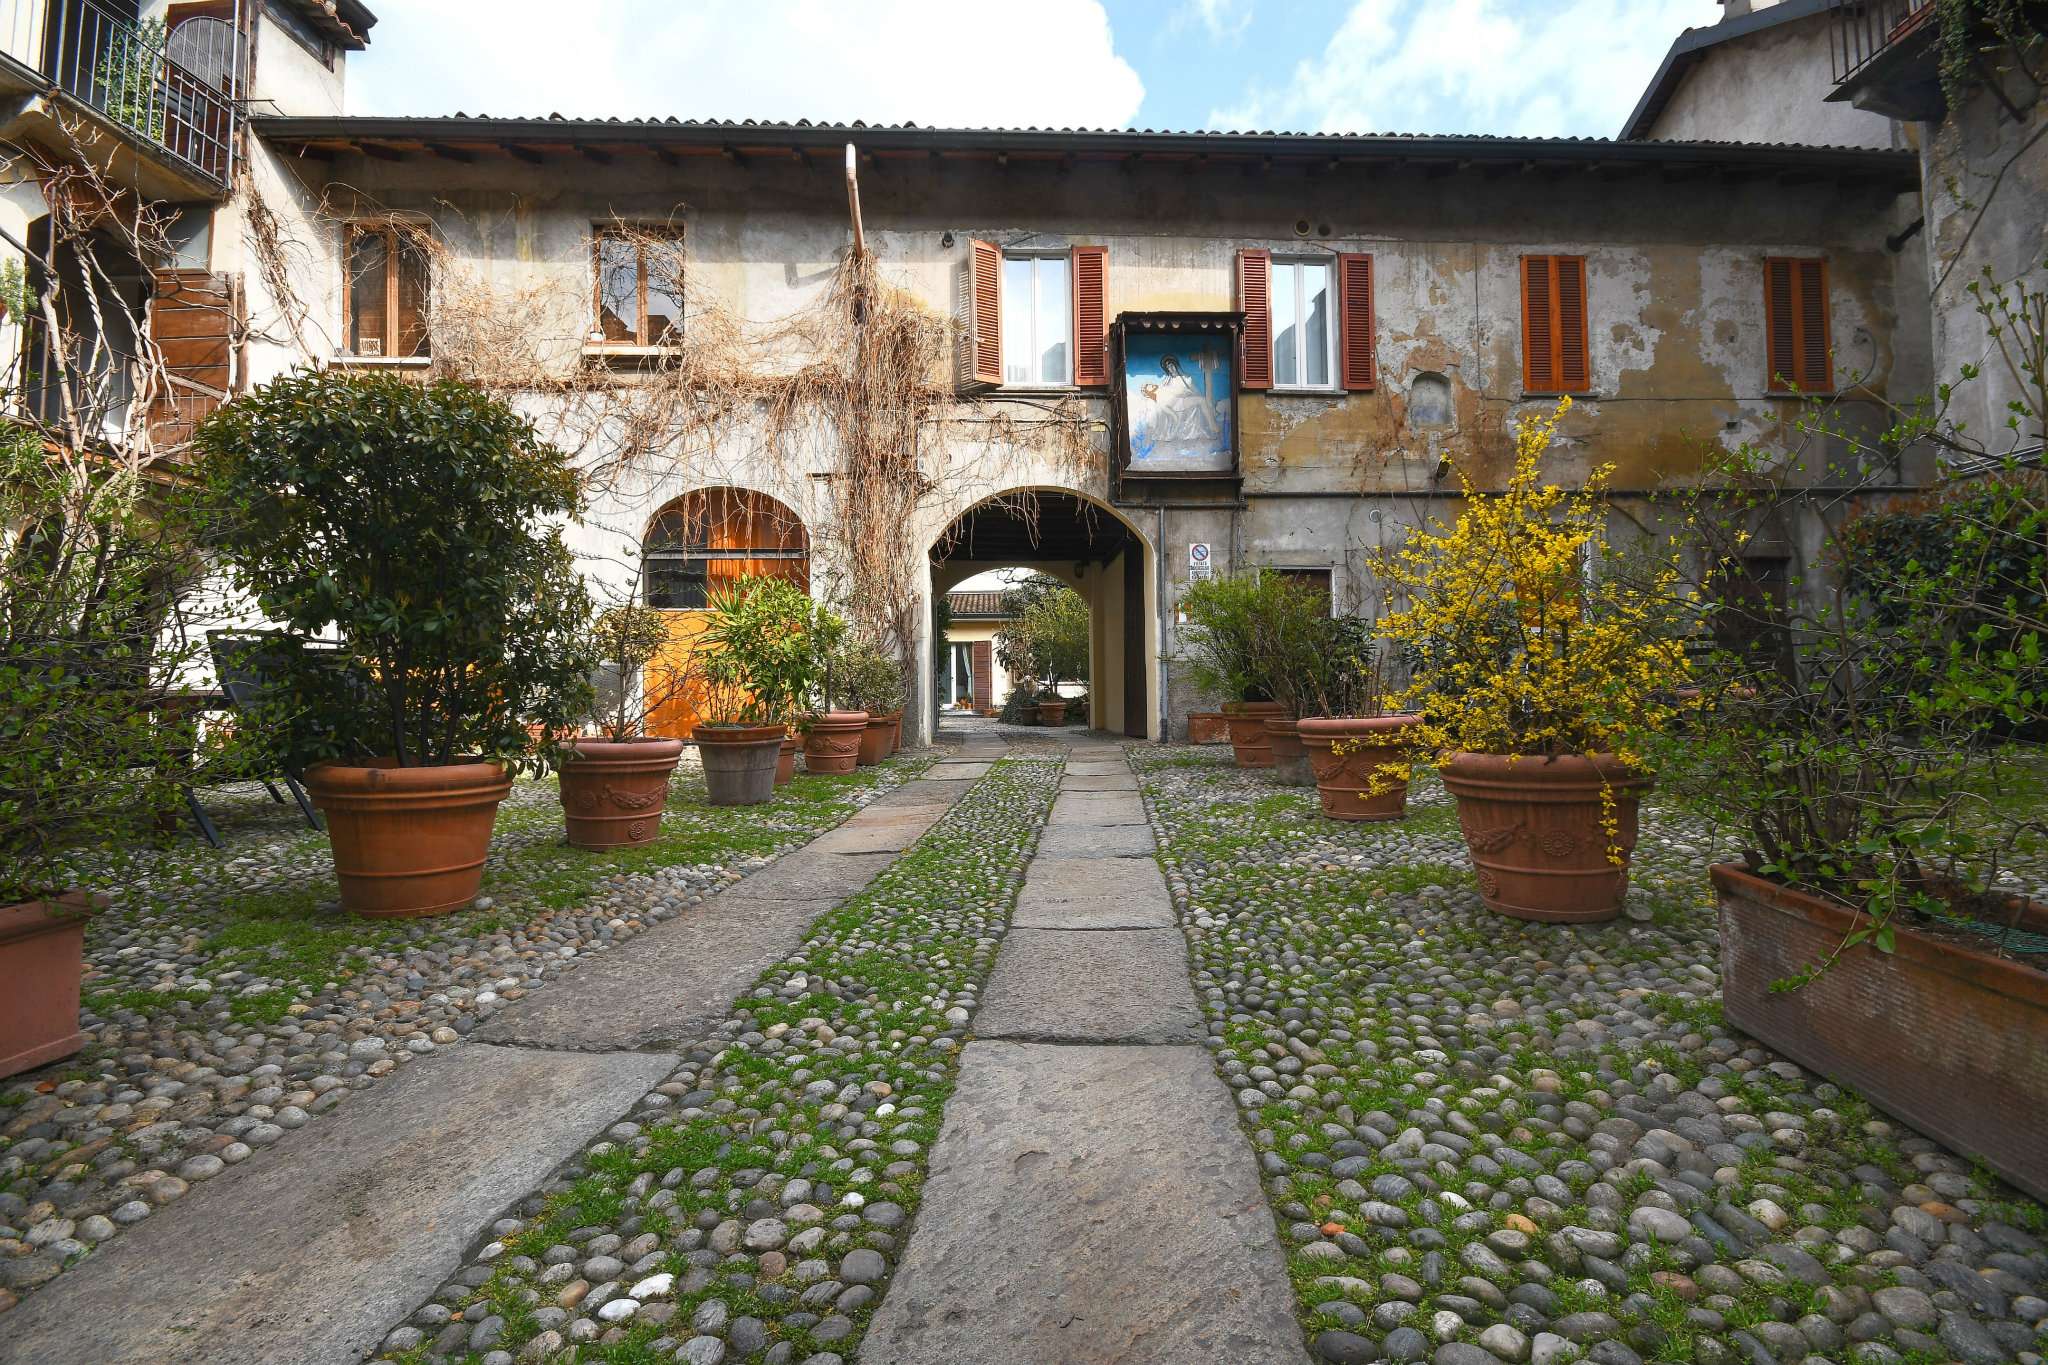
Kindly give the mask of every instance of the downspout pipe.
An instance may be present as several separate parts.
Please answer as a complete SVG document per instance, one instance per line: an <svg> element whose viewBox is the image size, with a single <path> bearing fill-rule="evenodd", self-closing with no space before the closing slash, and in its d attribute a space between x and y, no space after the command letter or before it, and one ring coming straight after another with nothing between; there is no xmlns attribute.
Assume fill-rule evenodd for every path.
<svg viewBox="0 0 2048 1365"><path fill-rule="evenodd" d="M857 153L855 145L849 142L845 147L845 175L853 235L853 248L856 258L865 254L864 231L857 178Z"/></svg>

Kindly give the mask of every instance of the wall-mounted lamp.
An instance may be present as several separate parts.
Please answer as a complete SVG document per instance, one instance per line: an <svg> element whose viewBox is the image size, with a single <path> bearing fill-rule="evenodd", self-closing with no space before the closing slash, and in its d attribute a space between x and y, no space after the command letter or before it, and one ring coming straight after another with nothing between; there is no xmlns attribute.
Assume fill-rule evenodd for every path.
<svg viewBox="0 0 2048 1365"><path fill-rule="evenodd" d="M954 234L950 231L948 231L943 234L941 241L942 248L947 249L953 248L955 244Z"/></svg>

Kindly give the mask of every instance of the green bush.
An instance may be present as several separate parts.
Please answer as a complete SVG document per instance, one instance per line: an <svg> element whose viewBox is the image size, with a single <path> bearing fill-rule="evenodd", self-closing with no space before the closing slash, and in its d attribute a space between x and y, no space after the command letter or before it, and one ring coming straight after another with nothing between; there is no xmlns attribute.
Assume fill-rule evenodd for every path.
<svg viewBox="0 0 2048 1365"><path fill-rule="evenodd" d="M586 633L592 605L558 527L581 507L578 481L566 458L506 404L462 383L308 370L291 373L221 407L195 433L201 475L218 531L217 546L236 582L295 645L339 635L341 666L299 647L272 652L293 760L382 755L407 766L449 763L473 754L518 762L588 715L594 657Z"/></svg>
<svg viewBox="0 0 2048 1365"><path fill-rule="evenodd" d="M844 635L845 622L790 581L775 578L743 577L713 597L705 630L699 639L715 722L741 724L797 723L801 714L819 701L831 675L830 663Z"/></svg>
<svg viewBox="0 0 2048 1365"><path fill-rule="evenodd" d="M840 696L852 709L865 711L873 716L892 714L904 705L906 692L901 664L895 655L871 641L853 641L842 651L836 668Z"/></svg>
<svg viewBox="0 0 2048 1365"><path fill-rule="evenodd" d="M1326 670L1329 612L1324 596L1285 574L1261 567L1245 573L1191 583L1180 604L1187 620L1180 632L1184 660L1197 686L1227 701L1280 701L1296 715L1311 702L1318 674Z"/></svg>

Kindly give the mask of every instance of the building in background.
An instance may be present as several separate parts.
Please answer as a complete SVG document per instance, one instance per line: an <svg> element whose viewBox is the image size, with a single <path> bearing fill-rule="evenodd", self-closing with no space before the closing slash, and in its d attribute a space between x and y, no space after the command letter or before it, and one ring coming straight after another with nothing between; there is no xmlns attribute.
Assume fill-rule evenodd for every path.
<svg viewBox="0 0 2048 1365"><path fill-rule="evenodd" d="M1002 590L954 590L945 594L950 617L941 651L936 701L941 709L993 714L1008 696L1012 683L995 652L994 639L1011 617Z"/></svg>

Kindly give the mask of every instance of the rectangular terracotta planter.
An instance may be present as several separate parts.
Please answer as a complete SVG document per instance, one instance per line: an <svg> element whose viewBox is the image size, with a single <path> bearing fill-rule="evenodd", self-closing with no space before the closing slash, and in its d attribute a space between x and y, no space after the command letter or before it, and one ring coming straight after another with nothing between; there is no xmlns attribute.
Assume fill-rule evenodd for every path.
<svg viewBox="0 0 2048 1365"><path fill-rule="evenodd" d="M1187 742L1196 745L1225 743L1228 737L1224 716L1219 712L1191 712L1188 717Z"/></svg>
<svg viewBox="0 0 2048 1365"><path fill-rule="evenodd" d="M87 1036L79 1027L83 940L87 918L97 906L95 898L79 891L48 901L34 901L0 907L0 1077L16 1074L69 1056L83 1047Z"/></svg>
<svg viewBox="0 0 2048 1365"><path fill-rule="evenodd" d="M1793 891L1726 864L1711 868L1720 908L1724 1014L1728 1023L1818 1073L1853 1087L1872 1103L1958 1151L1981 1158L2008 1181L2040 1199L2048 1195L2048 972L1895 924L1895 952L1885 955L1867 942L1846 952L1824 973L1799 989L1773 993L1771 983L1794 975L1834 950L1862 917L1809 895ZM2048 932L2048 907L2028 903L2017 927L2030 933Z"/></svg>

